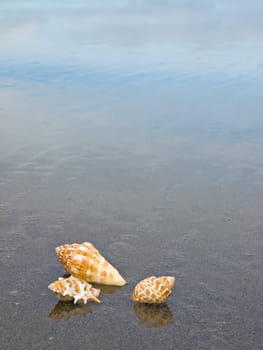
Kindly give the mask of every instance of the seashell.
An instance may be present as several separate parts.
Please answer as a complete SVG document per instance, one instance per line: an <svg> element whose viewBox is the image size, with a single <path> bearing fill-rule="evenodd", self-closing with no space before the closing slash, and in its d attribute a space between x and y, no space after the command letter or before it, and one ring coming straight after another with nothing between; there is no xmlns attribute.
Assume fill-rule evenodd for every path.
<svg viewBox="0 0 263 350"><path fill-rule="evenodd" d="M58 257L68 273L74 276L82 279L86 281L101 284L109 285L122 286L126 284L126 282L120 274L117 269L112 266L99 252L90 242L85 242L80 244L75 243L71 244L61 245L55 249Z"/></svg>
<svg viewBox="0 0 263 350"><path fill-rule="evenodd" d="M151 276L139 282L135 287L132 298L133 301L137 301L143 303L156 303L158 304L166 302L172 291L173 286L175 281L174 277L166 276L159 277Z"/></svg>
<svg viewBox="0 0 263 350"><path fill-rule="evenodd" d="M75 305L78 301L82 301L85 305L89 299L90 300L100 303L100 301L97 297L101 294L99 289L92 288L92 286L87 282L83 280L77 278L73 276L66 278L60 278L56 281L52 283L48 286L49 289L58 295L59 299L65 301L74 300Z"/></svg>

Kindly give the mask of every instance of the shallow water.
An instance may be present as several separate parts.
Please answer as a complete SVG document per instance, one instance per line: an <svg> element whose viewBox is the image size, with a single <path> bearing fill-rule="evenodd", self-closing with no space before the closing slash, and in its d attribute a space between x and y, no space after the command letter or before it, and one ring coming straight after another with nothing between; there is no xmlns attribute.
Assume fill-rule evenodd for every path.
<svg viewBox="0 0 263 350"><path fill-rule="evenodd" d="M1 349L239 349L260 350L263 343L263 266L263 218L262 214L263 174L263 49L262 1L230 1L105 1L89 4L83 1L12 1L0 5L0 191ZM54 248L61 243L91 241L129 282L124 288L102 287L101 304L75 305L59 302L46 287L65 272L55 256ZM160 307L134 304L130 300L133 288L139 279L153 275L175 275L176 281L174 291L167 304Z"/></svg>

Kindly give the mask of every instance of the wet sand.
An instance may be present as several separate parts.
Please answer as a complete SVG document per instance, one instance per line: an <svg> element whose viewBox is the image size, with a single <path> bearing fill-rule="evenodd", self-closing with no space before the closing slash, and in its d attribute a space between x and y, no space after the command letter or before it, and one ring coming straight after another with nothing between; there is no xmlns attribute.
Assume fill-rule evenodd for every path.
<svg viewBox="0 0 263 350"><path fill-rule="evenodd" d="M220 150L228 147L227 140L217 142L216 147L193 141L191 136L180 132L169 139L169 129L157 136L148 134L142 140L137 129L130 133L124 128L116 131L118 124L110 128L98 127L96 134L84 122L79 126L72 116L69 127L62 122L64 137L47 123L41 137L35 137L40 130L36 127L35 132L24 137L25 146L17 147L7 159L2 154L1 169L1 207L0 211L1 239L1 281L2 349L9 349L48 348L83 348L96 349L151 348L170 349L174 348L219 349L257 349L262 337L260 329L262 324L260 292L262 285L262 164L243 159L247 147L260 147L256 144L238 140L224 155ZM102 305L73 306L61 303L57 304L56 297L47 290L47 285L65 273L55 255L54 248L60 243L91 241L118 268L128 281L128 285L122 288L102 291ZM132 290L139 279L152 275L174 275L176 280L175 290L165 308L136 306L131 301ZM236 159L234 146L240 150ZM201 151L193 151L199 144ZM72 132L79 136L73 139ZM58 133L58 139L51 138Z"/></svg>
<svg viewBox="0 0 263 350"><path fill-rule="evenodd" d="M233 68L231 58L217 48L217 52L222 54L224 77L218 74L218 66L206 74L190 71L182 76L164 72L132 75L114 71L112 66L108 66L108 74L100 76L95 82L86 78L80 81L71 80L73 75L69 67L65 68L66 74L54 73L49 80L40 80L40 73L32 70L30 78L3 73L0 91L0 203L1 349L174 349L259 350L263 342L262 331L262 274L263 229L262 206L263 163L262 120L263 103L260 94L263 85L262 69L252 63L246 70L238 71ZM101 304L75 305L58 301L46 287L65 272L55 255L54 248L62 243L91 241L113 265L117 267L129 283L123 288L102 287ZM174 291L166 305L158 306L134 304L131 300L132 291L137 281L151 275L172 275L176 280ZM208 51L192 51L204 58Z"/></svg>

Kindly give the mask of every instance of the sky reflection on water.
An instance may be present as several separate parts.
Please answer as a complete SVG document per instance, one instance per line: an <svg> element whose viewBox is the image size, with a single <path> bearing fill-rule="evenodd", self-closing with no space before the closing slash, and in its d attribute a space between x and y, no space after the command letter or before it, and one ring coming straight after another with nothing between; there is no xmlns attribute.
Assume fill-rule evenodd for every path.
<svg viewBox="0 0 263 350"><path fill-rule="evenodd" d="M108 338L113 349L212 349L224 350L257 349L262 342L261 319L262 264L263 104L263 2L239 0L115 1L42 1L11 0L0 3L0 228L2 247L0 254L1 281L4 286L0 311L4 317L2 349L30 349L33 345L45 350L48 338L50 349L108 349ZM54 254L55 245L90 240L110 258L128 279L128 286L119 290L107 289L99 306L73 308L60 303L54 307L54 296L47 293L47 285L63 273ZM158 308L133 305L130 299L133 286L141 279L153 274L175 275L175 289L167 307Z"/></svg>
<svg viewBox="0 0 263 350"><path fill-rule="evenodd" d="M229 76L243 75L244 71L255 76L263 71L262 48L263 27L260 14L263 7L261 1L255 1L253 7L245 2L235 1L230 2L210 1L187 2L175 1L163 3L144 1L121 1L102 2L99 6L81 1L73 2L49 2L11 1L0 6L2 20L0 33L1 69L1 76L35 81L67 79L78 81L94 81L109 77L113 81L119 78L129 80L143 78L147 75L170 77L175 80L181 75L196 77L218 76L222 74Z"/></svg>
<svg viewBox="0 0 263 350"><path fill-rule="evenodd" d="M167 1L161 4L156 1L105 1L97 3L84 1L48 2L23 1L9 1L1 5L0 44L0 85L3 90L27 87L30 95L32 87L36 92L40 87L50 89L60 88L67 89L74 105L82 104L80 96L74 92L88 87L97 91L99 95L112 93L126 101L127 105L138 105L141 109L132 113L125 111L126 117L114 121L108 117L108 124L116 121L132 128L134 124L141 125L148 125L148 131L173 130L208 133L212 139L218 134L223 135L228 128L227 136L233 138L245 138L259 140L262 134L263 58L263 28L261 17L263 6L261 1L254 1L252 6L245 1ZM117 115L125 110L119 100L113 107ZM54 92L60 100L59 93Z"/></svg>

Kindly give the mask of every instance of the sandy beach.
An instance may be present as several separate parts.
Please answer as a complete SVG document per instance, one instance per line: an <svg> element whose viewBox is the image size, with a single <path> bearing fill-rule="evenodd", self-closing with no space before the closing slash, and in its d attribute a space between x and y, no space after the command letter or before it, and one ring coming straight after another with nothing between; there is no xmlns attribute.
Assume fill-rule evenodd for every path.
<svg viewBox="0 0 263 350"><path fill-rule="evenodd" d="M0 60L0 269L1 276L0 331L0 346L2 350L55 349L103 349L258 350L262 348L263 228L262 204L263 186L263 120L262 19L263 8L260 1L255 1L255 8L243 2L233 1L232 7L226 2L212 1L210 6L199 0L193 5L177 1L161 4L145 1L119 3L115 2L87 5L80 1L53 4L39 0L37 5L23 0L20 5L13 1L0 7L3 20L1 25ZM129 283L123 287L101 287L101 304L90 303L86 305L61 302L46 287L65 273L53 249L60 244L91 241L121 273ZM176 278L174 290L167 303L159 306L132 303L132 290L138 281L150 275L168 275Z"/></svg>

